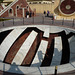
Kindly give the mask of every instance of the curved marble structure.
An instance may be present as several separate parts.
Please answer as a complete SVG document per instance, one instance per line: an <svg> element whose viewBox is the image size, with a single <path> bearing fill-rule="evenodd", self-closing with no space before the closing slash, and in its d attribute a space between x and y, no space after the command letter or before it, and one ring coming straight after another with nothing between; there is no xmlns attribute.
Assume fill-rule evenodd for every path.
<svg viewBox="0 0 75 75"><path fill-rule="evenodd" d="M17 26L11 27L0 29L0 37L2 38L0 42L0 70L6 72L16 73L21 74L54 74L55 68L55 66L58 66L58 71L56 72L61 73L75 70L75 45L74 47L75 43L75 30L70 28L60 27L56 26L40 25L29 25L27 26Z"/></svg>
<svg viewBox="0 0 75 75"><path fill-rule="evenodd" d="M60 3L59 7L59 11L64 15L70 16L71 15L75 14L75 0L61 0Z"/></svg>

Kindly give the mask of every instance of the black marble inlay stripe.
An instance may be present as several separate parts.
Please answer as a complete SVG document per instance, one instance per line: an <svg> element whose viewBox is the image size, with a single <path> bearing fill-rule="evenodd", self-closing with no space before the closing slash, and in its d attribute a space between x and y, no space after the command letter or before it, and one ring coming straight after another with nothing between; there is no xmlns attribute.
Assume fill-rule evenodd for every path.
<svg viewBox="0 0 75 75"><path fill-rule="evenodd" d="M8 31L1 32L0 35L0 45L6 37L12 30L6 30Z"/></svg>
<svg viewBox="0 0 75 75"><path fill-rule="evenodd" d="M64 30L60 35L61 35L62 41L62 45L63 43L62 48L62 53L61 64L64 64L69 63L70 55L70 51L68 39L66 34Z"/></svg>
<svg viewBox="0 0 75 75"><path fill-rule="evenodd" d="M28 52L23 62L22 63L23 66L30 66L35 57L35 56L40 44L43 33L42 32L38 33L38 34L36 38Z"/></svg>
<svg viewBox="0 0 75 75"><path fill-rule="evenodd" d="M28 52L21 65L22 66L30 66L35 57L37 51L39 47L41 40L43 36L43 34L44 32L35 27L30 27L27 29L32 30L33 30L38 33L37 37L36 38Z"/></svg>
<svg viewBox="0 0 75 75"><path fill-rule="evenodd" d="M53 55L53 52L54 52L54 39L52 38L53 37L53 35L50 35L50 38L48 42L49 42L49 47L47 48L46 53L41 65L42 68L43 66L50 66ZM50 42L49 42L50 41Z"/></svg>
<svg viewBox="0 0 75 75"><path fill-rule="evenodd" d="M12 61L15 56L23 43L26 39L30 33L29 31L26 35L27 30L28 29L24 30L21 34L12 45L6 55L3 62L11 64ZM10 57L11 57L11 58L10 59Z"/></svg>

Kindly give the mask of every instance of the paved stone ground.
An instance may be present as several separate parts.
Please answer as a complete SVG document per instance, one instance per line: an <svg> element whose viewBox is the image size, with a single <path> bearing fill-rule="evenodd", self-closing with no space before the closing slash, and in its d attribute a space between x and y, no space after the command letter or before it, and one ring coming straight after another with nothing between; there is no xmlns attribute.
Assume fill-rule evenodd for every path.
<svg viewBox="0 0 75 75"><path fill-rule="evenodd" d="M23 75L23 74L7 73L7 72L2 72L2 71L0 71L0 75ZM61 74L57 74L57 75L75 75L75 71L64 73L63 74L61 73ZM47 74L47 75L55 75L55 74ZM24 74L25 75L25 74Z"/></svg>
<svg viewBox="0 0 75 75"><path fill-rule="evenodd" d="M50 25L55 25L64 26L71 27L75 28L75 20L52 20L52 18L50 17L45 17L45 16L41 14L34 17L28 18L14 18L16 17L12 18L13 17L9 18L12 20L1 22L0 23L0 28L12 26L26 25L31 25L29 24L35 25L33 24L41 25L39 24L47 25L45 24Z"/></svg>

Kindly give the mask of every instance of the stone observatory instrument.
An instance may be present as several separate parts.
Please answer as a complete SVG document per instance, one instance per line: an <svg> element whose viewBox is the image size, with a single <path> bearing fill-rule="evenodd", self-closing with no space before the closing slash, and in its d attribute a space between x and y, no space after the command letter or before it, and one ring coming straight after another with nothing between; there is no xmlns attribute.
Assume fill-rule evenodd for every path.
<svg viewBox="0 0 75 75"><path fill-rule="evenodd" d="M59 11L64 15L69 15L67 16L75 14L75 0L60 0Z"/></svg>

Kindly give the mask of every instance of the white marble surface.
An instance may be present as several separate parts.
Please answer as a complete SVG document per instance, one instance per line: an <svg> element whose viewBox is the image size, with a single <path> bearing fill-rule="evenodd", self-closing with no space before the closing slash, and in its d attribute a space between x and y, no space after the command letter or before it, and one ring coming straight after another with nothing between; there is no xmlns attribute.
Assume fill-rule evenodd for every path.
<svg viewBox="0 0 75 75"><path fill-rule="evenodd" d="M49 29L50 33L55 33L60 32L64 30L68 33L71 32L75 32L75 29L71 28L61 27L63 26L58 26L46 25L42 26L44 25L24 25L26 26L22 25L18 25L20 26L14 26L6 28L2 28L1 27L0 32L7 30L13 29L17 28L16 29L20 28L23 29L29 27L36 27L41 30L44 31L45 31L46 28L49 28L50 30Z"/></svg>
<svg viewBox="0 0 75 75"><path fill-rule="evenodd" d="M71 63L63 65L58 66L58 70L57 73L62 73L71 71L75 70L75 62Z"/></svg>
<svg viewBox="0 0 75 75"><path fill-rule="evenodd" d="M41 41L41 42L37 52L31 65L31 67L39 67L40 66L42 61L43 61L46 51L48 45L48 41L42 40Z"/></svg>
<svg viewBox="0 0 75 75"><path fill-rule="evenodd" d="M50 74L54 74L55 67L26 67L14 65L15 64L11 65L3 63L0 62L0 70L2 71L14 73L21 74L35 75L39 75Z"/></svg>
<svg viewBox="0 0 75 75"><path fill-rule="evenodd" d="M75 60L75 36L72 36L72 37L68 39L70 48L70 62L74 62Z"/></svg>
<svg viewBox="0 0 75 75"><path fill-rule="evenodd" d="M0 69L1 71L12 72L12 73L19 73L19 74L32 74L33 75L34 74L35 75L36 74L36 75L39 74L42 75L42 74L54 74L54 71L55 71L55 66L53 66L52 67L50 66L50 67L24 67L24 66L16 66L14 65L14 66L13 65L5 64L0 62ZM20 28L20 29L24 29L28 27L36 27L39 28L40 30L44 31L45 28L50 28L50 33L56 33L56 32L60 32L60 31L65 30L67 32L67 35L68 33L71 32L71 31L75 33L75 29L68 28L68 29L64 27L58 27L58 26L49 26L49 25L45 25L45 27L43 25L39 25L39 26L38 25L29 25L27 26L25 25L25 26L23 25L23 26L14 26L14 27L9 27L9 28L2 28L2 29L0 29L0 32L2 32L2 31L10 30L10 29L17 29ZM65 64L65 65L60 65L60 66L58 66L58 71L57 71L58 73L67 72L69 71L75 70L75 62L70 62L71 63ZM75 52L75 48L74 47L75 46L74 40L75 41L75 37L72 37L73 39L71 39L69 40L70 46L71 47L71 52L73 52L74 53ZM1 58L1 55L3 55L0 53L0 58ZM4 47L6 46L6 43L5 46L3 46ZM44 27L44 28L43 28ZM5 49L5 48L4 48ZM75 55L75 54L74 54Z"/></svg>
<svg viewBox="0 0 75 75"><path fill-rule="evenodd" d="M3 41L0 46L0 60L2 60L3 61L8 51L12 45L15 41L25 29L14 29Z"/></svg>
<svg viewBox="0 0 75 75"><path fill-rule="evenodd" d="M35 39L38 34L38 33L34 31L33 30L24 42L23 44L17 53L12 62L12 64L15 63L18 65L22 65L21 64L23 61L25 57L33 43Z"/></svg>
<svg viewBox="0 0 75 75"><path fill-rule="evenodd" d="M56 65L60 65L62 54L62 40L60 36L59 37L55 37L54 42L55 40L54 45L54 51L52 60L51 65L51 66Z"/></svg>
<svg viewBox="0 0 75 75"><path fill-rule="evenodd" d="M22 74L26 74L35 75L36 74L37 75L37 74L41 75L50 74L54 74L55 70L55 66L49 67L30 67L18 66L14 64L12 65L7 64L3 63L0 62L0 70L2 71L14 73ZM63 65L57 66L57 73L61 73L70 71L75 70L75 62L71 63L70 63Z"/></svg>
<svg viewBox="0 0 75 75"><path fill-rule="evenodd" d="M44 35L42 36L49 38L49 34L50 30L49 32L50 28L45 28Z"/></svg>

